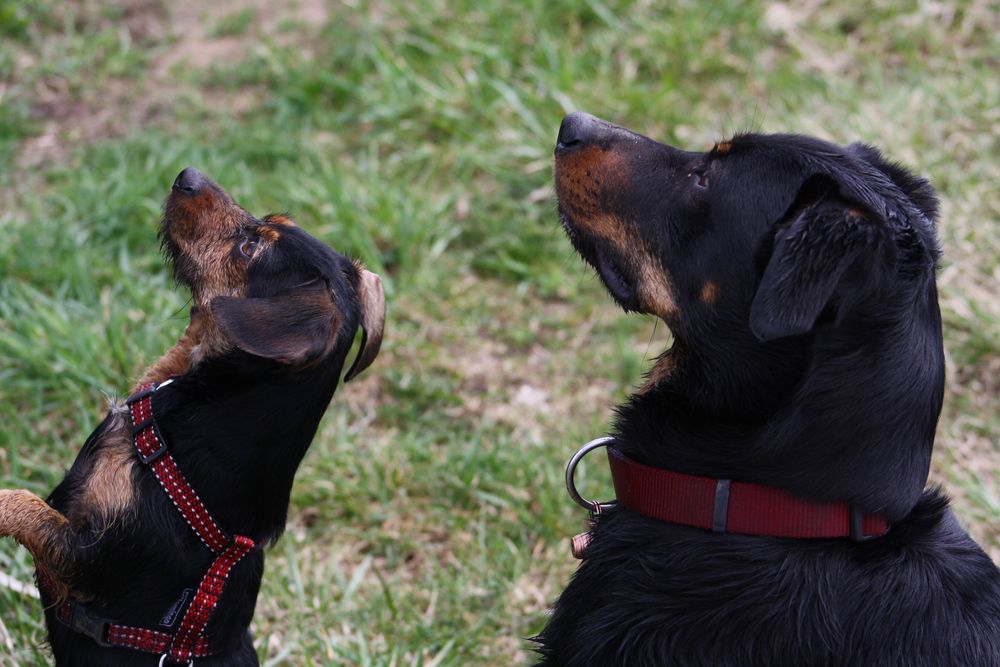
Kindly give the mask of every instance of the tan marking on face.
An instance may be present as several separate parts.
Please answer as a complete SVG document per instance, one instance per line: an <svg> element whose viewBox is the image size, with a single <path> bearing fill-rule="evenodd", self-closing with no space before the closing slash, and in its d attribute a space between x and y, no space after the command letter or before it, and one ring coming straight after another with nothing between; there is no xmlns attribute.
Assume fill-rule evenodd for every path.
<svg viewBox="0 0 1000 667"><path fill-rule="evenodd" d="M283 214L271 214L263 217L263 222L268 224L286 226L294 227L297 225L291 217Z"/></svg>
<svg viewBox="0 0 1000 667"><path fill-rule="evenodd" d="M192 320L178 342L141 375L135 387L154 382L161 382L170 376L183 374L206 358L223 354L234 347L211 317L209 305L219 296L243 297L246 293L247 269L255 257L279 240L282 231L272 226L256 225L252 228L259 236L260 243L251 259L246 259L236 246L248 239L254 219L217 185L211 184L193 197L173 190L165 203L165 236L178 249L176 261L192 268L189 276L194 304ZM295 225L287 216L273 215L266 218L269 224L280 226Z"/></svg>
<svg viewBox="0 0 1000 667"><path fill-rule="evenodd" d="M262 240L271 244L276 243L281 237L281 232L273 227L262 225L257 227L257 231Z"/></svg>
<svg viewBox="0 0 1000 667"><path fill-rule="evenodd" d="M67 583L73 565L71 549L72 541L72 529L67 518L47 504L44 500L28 490L0 490L0 537L11 536L31 553L38 567L48 573L56 588L55 594L64 596L68 592Z"/></svg>
<svg viewBox="0 0 1000 667"><path fill-rule="evenodd" d="M632 257L637 249L633 248L634 240L630 224L615 216L609 215L600 215L583 221L573 220L577 227L593 236L604 240L614 245L623 256Z"/></svg>
<svg viewBox="0 0 1000 667"><path fill-rule="evenodd" d="M599 225L604 215L602 211L602 197L619 189L629 176L623 157L617 152L594 146L590 146L567 155L556 157L555 181L557 196L561 205L568 215L580 226L586 228L592 225Z"/></svg>
<svg viewBox="0 0 1000 667"><path fill-rule="evenodd" d="M674 319L679 316L670 281L659 261L647 250L641 257L639 267L640 267L638 291L640 303L646 311L656 315L665 320Z"/></svg>
<svg viewBox="0 0 1000 667"><path fill-rule="evenodd" d="M700 295L700 300L707 305L713 305L717 302L719 295L719 285L715 282L708 279L703 286Z"/></svg>
<svg viewBox="0 0 1000 667"><path fill-rule="evenodd" d="M113 412L115 421L104 434L94 454L92 471L84 483L80 501L72 507L68 519L76 527L89 520L92 513L97 514L109 527L134 509L134 491L132 473L137 460L134 454L131 431L126 421L124 411Z"/></svg>
<svg viewBox="0 0 1000 667"><path fill-rule="evenodd" d="M675 355L673 349L669 349L657 358L647 375L646 380L636 393L638 395L644 395L659 385L660 382L672 376L677 371L677 360Z"/></svg>
<svg viewBox="0 0 1000 667"><path fill-rule="evenodd" d="M178 248L179 252L195 269L191 287L196 306L204 306L218 295L240 296L244 293L247 263L234 256L235 245L241 241L241 229L254 219L219 187L213 184L205 186L199 194L192 196L172 191L165 205L165 235Z"/></svg>
<svg viewBox="0 0 1000 667"><path fill-rule="evenodd" d="M216 296L243 296L245 292L246 271L248 264L233 257L233 247L241 240L234 238L224 239L209 239L194 243L180 243L181 250L194 260L198 268L198 276L191 286L195 304L203 308Z"/></svg>
<svg viewBox="0 0 1000 667"><path fill-rule="evenodd" d="M725 155L732 151L732 144L729 142L719 142L713 147L713 152L719 155Z"/></svg>
<svg viewBox="0 0 1000 667"><path fill-rule="evenodd" d="M656 315L663 319L675 318L679 315L670 278L653 252L640 241L632 223L626 222L614 216L602 216L586 229L593 235L612 245L627 264L620 269L629 273L641 309L645 312Z"/></svg>
<svg viewBox="0 0 1000 667"><path fill-rule="evenodd" d="M630 171L623 156L616 151L593 145L579 150L557 156L555 164L555 185L560 206L580 231L612 245L629 265L621 269L631 271L638 301L643 310L664 318L677 316L676 303L669 278L654 253L641 242L634 224L604 210L604 202L610 195L614 196L630 178Z"/></svg>

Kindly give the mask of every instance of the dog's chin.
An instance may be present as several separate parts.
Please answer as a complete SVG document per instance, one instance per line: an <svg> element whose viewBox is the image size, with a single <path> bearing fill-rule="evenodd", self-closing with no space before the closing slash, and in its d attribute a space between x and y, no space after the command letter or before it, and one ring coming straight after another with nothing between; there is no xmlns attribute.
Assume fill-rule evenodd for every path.
<svg viewBox="0 0 1000 667"><path fill-rule="evenodd" d="M640 312L636 291L626 273L609 251L598 248L590 239L580 232L569 216L560 210L560 221L573 246L585 261L595 269L612 298L627 312Z"/></svg>

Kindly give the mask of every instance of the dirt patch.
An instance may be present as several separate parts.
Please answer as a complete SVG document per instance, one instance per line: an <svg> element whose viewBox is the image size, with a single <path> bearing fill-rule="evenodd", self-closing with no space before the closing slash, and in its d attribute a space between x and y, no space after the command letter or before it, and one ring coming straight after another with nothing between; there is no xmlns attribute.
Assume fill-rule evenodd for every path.
<svg viewBox="0 0 1000 667"><path fill-rule="evenodd" d="M229 115L239 116L251 109L260 95L253 89L225 90L209 89L192 82L191 70L205 71L218 64L231 65L246 60L260 42L273 37L277 43L299 40L300 29L316 29L328 20L328 7L318 0L304 0L294 3L267 3L250 0L225 0L211 4L188 0L166 3L156 0L125 0L115 3L69 3L59 6L55 23L74 25L75 31L65 37L44 36L41 52L35 53L32 45L11 45L17 61L15 81L3 84L5 94L19 93L28 100L31 121L38 126L38 134L22 142L17 157L18 166L31 169L45 163L61 161L82 145L125 136L145 127L168 127L176 101L187 99L211 109L224 110ZM70 40L82 35L104 35L116 33L120 45L144 55L146 62L127 72L111 75L102 71L100 54L94 71L73 77L50 74L33 78L36 72L58 56ZM227 34L223 27L228 17L245 15L248 19L232 29L239 34Z"/></svg>

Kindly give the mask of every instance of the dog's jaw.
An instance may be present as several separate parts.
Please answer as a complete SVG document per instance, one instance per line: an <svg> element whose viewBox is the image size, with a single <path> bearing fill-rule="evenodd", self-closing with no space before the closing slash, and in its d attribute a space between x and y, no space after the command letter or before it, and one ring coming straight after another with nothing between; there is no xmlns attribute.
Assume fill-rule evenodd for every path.
<svg viewBox="0 0 1000 667"><path fill-rule="evenodd" d="M641 310L633 284L625 272L607 250L603 250L578 229L569 216L560 208L559 217L563 228L574 247L587 264L594 268L614 301L626 312L637 312Z"/></svg>

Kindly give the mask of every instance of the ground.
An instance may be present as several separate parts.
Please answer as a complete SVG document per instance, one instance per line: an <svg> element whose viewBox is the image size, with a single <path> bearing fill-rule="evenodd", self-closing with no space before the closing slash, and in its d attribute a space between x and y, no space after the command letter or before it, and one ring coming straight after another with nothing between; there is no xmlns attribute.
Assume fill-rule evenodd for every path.
<svg viewBox="0 0 1000 667"><path fill-rule="evenodd" d="M841 142L867 141L932 179L943 199L941 228L946 259L939 277L948 355L948 389L933 470L972 533L1000 560L1000 301L996 297L1000 275L1000 84L996 78L1000 18L992 2L760 3L442 0L270 3L137 0L67 2L0 0L0 299L0 485L48 493L106 407L106 396L120 391L181 332L187 295L172 285L154 240L160 205L176 172L191 164L211 175L254 213L283 211L342 251L361 257L386 279L391 318L383 353L368 374L339 391L296 481L287 535L271 552L254 628L261 661L274 665L508 665L528 662L527 644L575 566L566 541L586 519L562 491L562 464L581 442L605 433L613 407L634 385L670 336L651 319L621 314L571 250L556 222L550 156L560 118L569 111L587 110L671 143L700 150L735 130L797 131ZM46 665L40 609L31 595L31 561L23 550L0 543L0 665ZM591 465L584 486L587 495L609 496L608 479Z"/></svg>

